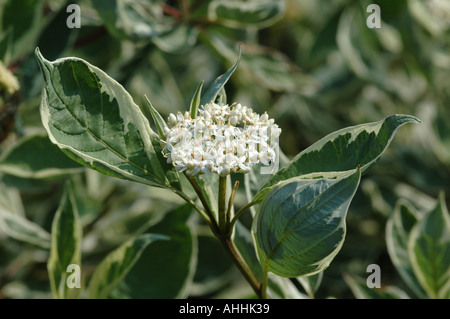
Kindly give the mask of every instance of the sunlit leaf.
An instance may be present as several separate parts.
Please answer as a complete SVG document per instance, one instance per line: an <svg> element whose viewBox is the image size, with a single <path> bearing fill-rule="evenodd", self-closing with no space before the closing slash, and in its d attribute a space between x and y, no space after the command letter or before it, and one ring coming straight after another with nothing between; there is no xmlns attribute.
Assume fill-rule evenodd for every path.
<svg viewBox="0 0 450 319"><path fill-rule="evenodd" d="M259 259L263 269L284 277L295 277L315 274L327 268L342 246L346 232L346 226L345 219L348 208L359 184L361 170L357 169L355 173L341 179L323 179L305 180L296 178L277 184L264 200L253 222L253 234L257 248Z"/></svg>
<svg viewBox="0 0 450 319"><path fill-rule="evenodd" d="M254 201L261 201L264 197L277 182L298 176L304 179L327 178L334 178L341 176L359 165L362 173L377 162L391 142L397 131L400 127L407 123L416 123L421 122L416 118L409 115L392 115L378 122L369 123L341 129L326 136L301 152L284 168L278 171L260 190L255 196Z"/></svg>
<svg viewBox="0 0 450 319"><path fill-rule="evenodd" d="M66 58L50 62L44 59L37 49L36 54L46 84L42 93L41 112L42 121L49 135L50 140L60 148L69 157L86 166L108 175L154 186L179 188L178 174L173 167L169 166L161 153L161 147L158 135L153 132L146 118L123 87L99 69L80 59L74 58Z"/></svg>

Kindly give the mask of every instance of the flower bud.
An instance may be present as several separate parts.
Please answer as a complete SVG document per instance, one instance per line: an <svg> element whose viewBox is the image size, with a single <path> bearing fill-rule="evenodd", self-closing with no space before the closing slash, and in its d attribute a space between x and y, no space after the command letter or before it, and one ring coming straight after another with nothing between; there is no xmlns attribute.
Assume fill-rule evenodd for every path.
<svg viewBox="0 0 450 319"><path fill-rule="evenodd" d="M267 113L264 113L260 118L261 121L267 121L269 118Z"/></svg>
<svg viewBox="0 0 450 319"><path fill-rule="evenodd" d="M177 120L176 116L172 113L170 113L168 119L169 124L173 127L176 126L177 122Z"/></svg>

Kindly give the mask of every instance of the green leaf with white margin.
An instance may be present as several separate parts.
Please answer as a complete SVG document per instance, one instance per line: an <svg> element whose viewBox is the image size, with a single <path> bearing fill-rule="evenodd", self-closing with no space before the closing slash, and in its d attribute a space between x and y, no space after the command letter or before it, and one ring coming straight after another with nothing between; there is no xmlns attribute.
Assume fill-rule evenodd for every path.
<svg viewBox="0 0 450 319"><path fill-rule="evenodd" d="M408 252L414 273L422 286L431 298L450 299L450 218L446 205L443 191L439 197L437 205L433 210L425 214L421 220L413 227L409 236L408 245Z"/></svg>
<svg viewBox="0 0 450 319"><path fill-rule="evenodd" d="M417 214L413 208L406 202L402 200L397 202L394 212L388 220L386 226L386 240L387 248L390 258L396 269L402 278L415 295L421 298L426 298L426 293L417 280L414 274L408 253L407 243L410 232L417 221Z"/></svg>
<svg viewBox="0 0 450 319"><path fill-rule="evenodd" d="M208 17L211 21L215 21L228 27L241 29L247 27L253 27L262 28L267 27L275 23L281 19L285 11L285 0L251 0L247 1L233 0L229 0L225 1L221 0L214 0L210 2L208 9Z"/></svg>
<svg viewBox="0 0 450 319"><path fill-rule="evenodd" d="M376 163L389 145L397 131L401 126L407 123L420 123L420 120L410 115L396 115L391 115L380 121L345 128L329 134L298 154L286 167L278 171L259 191L255 196L253 201L256 202L263 200L273 187L278 182L299 176L304 179L325 178L335 178L342 175L360 165L362 173Z"/></svg>
<svg viewBox="0 0 450 319"><path fill-rule="evenodd" d="M261 164L256 164L258 165L254 165L249 173L244 175L244 178L246 197L249 203L251 202L255 205L262 200L255 197L255 196L263 185L265 185L272 175L270 174L262 174L262 168L265 167ZM283 168L290 162L287 156L279 149L279 167ZM250 209L252 216L255 216L256 214L255 206L251 206Z"/></svg>
<svg viewBox="0 0 450 319"><path fill-rule="evenodd" d="M235 275L235 266L218 239L213 236L209 227L201 226L197 226L196 231L198 242L198 256L197 265L194 278L194 281L189 290L189 296L204 296L208 294L211 294L228 285L230 281ZM210 257L214 255L214 259Z"/></svg>
<svg viewBox="0 0 450 319"><path fill-rule="evenodd" d="M261 282L263 275L262 269L255 252L254 245L250 231L237 220L235 227L234 236L233 240L239 252L250 269L257 279ZM308 297L301 293L290 280L291 279L280 277L275 275L271 276L269 273L268 284L268 294L271 298L294 299L305 299Z"/></svg>
<svg viewBox="0 0 450 319"><path fill-rule="evenodd" d="M389 286L378 288L370 288L368 287L365 279L352 275L344 274L344 279L352 291L354 295L357 299L409 299L409 296L403 291L397 287L393 286Z"/></svg>
<svg viewBox="0 0 450 319"><path fill-rule="evenodd" d="M324 272L323 271L314 275L308 276L297 277L298 282L302 285L308 295L312 298L314 298L314 296L318 289L322 281Z"/></svg>
<svg viewBox="0 0 450 319"><path fill-rule="evenodd" d="M51 140L55 144L68 156L81 164L105 174L153 186L163 187L180 188L178 173L167 162L161 153L161 147L158 135L153 132L148 121L125 89L118 83L101 70L78 58L64 58L49 63L36 48L36 55L46 84L42 93L41 110L41 118Z"/></svg>
<svg viewBox="0 0 450 319"><path fill-rule="evenodd" d="M32 50L32 46L30 44L37 42L43 27L47 21L44 17L44 9L45 1L41 0L24 0L20 1L0 1L1 11L0 30L11 30L11 37L12 37L10 49L10 61L15 61L20 58L22 58ZM17 20L17 13L20 13L21 18Z"/></svg>
<svg viewBox="0 0 450 319"><path fill-rule="evenodd" d="M20 140L10 149L2 154L0 158L0 172L5 173L24 178L50 178L57 177L69 174L78 173L84 170L84 167L70 159L55 145L51 142L46 134L40 134L27 137Z"/></svg>
<svg viewBox="0 0 450 319"><path fill-rule="evenodd" d="M50 248L50 239L51 237L49 233L37 224L29 220L25 217L24 210L19 191L15 188L6 186L5 184L0 182L0 233L3 233L12 238L24 242L43 248L48 249Z"/></svg>
<svg viewBox="0 0 450 319"><path fill-rule="evenodd" d="M12 45L13 35L12 28L11 26L4 30L0 33L0 61L1 61L8 67L11 59L12 51Z"/></svg>
<svg viewBox="0 0 450 319"><path fill-rule="evenodd" d="M10 237L15 239L21 241L43 248L48 249L50 248L50 239L51 237L49 233L37 224L29 220L24 217L9 211L3 207L0 207L0 230Z"/></svg>
<svg viewBox="0 0 450 319"><path fill-rule="evenodd" d="M156 36L151 39L152 41L161 51L173 54L180 54L185 53L192 49L195 45L197 41L198 31L196 27L192 25L184 24L174 24L171 28L161 32Z"/></svg>
<svg viewBox="0 0 450 319"><path fill-rule="evenodd" d="M164 14L162 8L161 1L147 1L125 0L93 0L92 5L98 13L109 33L120 39L128 39L133 41L146 40L153 38L163 31L167 29L167 23L163 23Z"/></svg>
<svg viewBox="0 0 450 319"><path fill-rule="evenodd" d="M201 93L204 81L201 81L197 87L197 88L192 98L190 103L190 107L189 114L190 114L192 119L194 119L197 117L198 109L200 105L201 97Z"/></svg>
<svg viewBox="0 0 450 319"><path fill-rule="evenodd" d="M61 299L77 298L81 293L81 286L70 288L66 281L75 282L71 278L67 278L72 270L67 266L74 265L81 267L81 255L82 227L80 221L77 207L71 183L67 181L62 198L57 211L54 217L52 225L51 244L50 255L47 264L51 287L54 298Z"/></svg>
<svg viewBox="0 0 450 319"><path fill-rule="evenodd" d="M348 208L359 184L360 178L360 170L356 169L354 173L339 179L322 179L306 180L295 178L277 184L267 196L261 205L257 215L254 219L252 230L254 240L256 244L259 260L264 271L271 272L284 277L295 277L315 274L327 268L342 246L345 237L346 229L345 219Z"/></svg>
<svg viewBox="0 0 450 319"><path fill-rule="evenodd" d="M129 240L113 251L97 266L90 280L88 290L88 298L96 299L103 299L108 297L117 286L125 277L139 259L145 249L152 243L162 240L167 240L167 237L153 234L145 234L136 237Z"/></svg>
<svg viewBox="0 0 450 319"><path fill-rule="evenodd" d="M135 262L116 288L112 291L109 297L114 298L150 299L157 298L165 298L169 299L178 298L186 298L194 278L197 260L197 239L193 232L189 219L192 208L189 204L184 204L165 215L161 222L149 228L147 232L160 234L168 237L170 240L157 242L149 246L143 250L139 259Z"/></svg>
<svg viewBox="0 0 450 319"><path fill-rule="evenodd" d="M245 49L242 53L240 68L243 74L247 75L251 81L258 85L273 91L295 92L297 94L301 94L310 95L317 92L319 85L312 77L304 73L286 56L280 52L267 47L253 44L246 44ZM208 33L208 39L217 52L219 54L229 60L234 60L235 56L234 51L234 43L223 36L212 31Z"/></svg>
<svg viewBox="0 0 450 319"><path fill-rule="evenodd" d="M226 83L237 68L239 64L241 57L241 50L239 46L239 51L238 58L235 64L226 72L220 76L215 79L217 80L214 81L203 95L201 99L200 105L206 105L206 104L214 102L215 99Z"/></svg>
<svg viewBox="0 0 450 319"><path fill-rule="evenodd" d="M161 139L165 139L165 134L164 130L167 126L167 124L165 121L156 109L155 109L150 101L146 95L145 97L148 104L148 108L154 122L156 126L159 136Z"/></svg>
<svg viewBox="0 0 450 319"><path fill-rule="evenodd" d="M25 216L24 209L22 201L20 192L17 188L8 186L0 181L0 207L9 212L16 215Z"/></svg>
<svg viewBox="0 0 450 319"><path fill-rule="evenodd" d="M195 177L205 200L217 221L218 215L218 200L217 196L218 192L219 176L216 174L202 174Z"/></svg>

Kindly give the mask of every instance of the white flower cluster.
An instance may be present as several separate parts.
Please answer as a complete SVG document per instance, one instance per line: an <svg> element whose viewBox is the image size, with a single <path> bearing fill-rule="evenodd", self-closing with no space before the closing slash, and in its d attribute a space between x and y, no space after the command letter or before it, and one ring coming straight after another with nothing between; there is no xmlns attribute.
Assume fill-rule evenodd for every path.
<svg viewBox="0 0 450 319"><path fill-rule="evenodd" d="M168 118L169 126L165 131L166 139L164 143L163 153L169 163L173 164L178 172L184 172L191 177L201 173L213 172L225 177L231 172L248 173L253 165L259 163L267 165L276 160L276 147L281 130L267 114L259 115L249 108L240 104L234 104L230 106L212 103L201 107L196 118L192 119L189 113L170 114Z"/></svg>

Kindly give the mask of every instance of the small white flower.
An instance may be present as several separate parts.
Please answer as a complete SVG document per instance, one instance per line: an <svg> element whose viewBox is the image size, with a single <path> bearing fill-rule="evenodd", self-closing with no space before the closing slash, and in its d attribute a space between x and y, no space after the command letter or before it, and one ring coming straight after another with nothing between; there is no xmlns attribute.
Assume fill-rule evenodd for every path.
<svg viewBox="0 0 450 319"><path fill-rule="evenodd" d="M170 127L165 129L166 139L163 143L163 153L169 163L173 164L177 171L182 172L189 176L212 172L224 176L234 172L248 173L253 165L259 163L267 165L276 160L276 153L274 148L278 146L277 139L281 131L271 118L270 120L266 112L261 116L255 113L252 109L240 104L222 105L211 103L204 106L199 110L199 115L192 120L188 112L169 115L168 120Z"/></svg>

